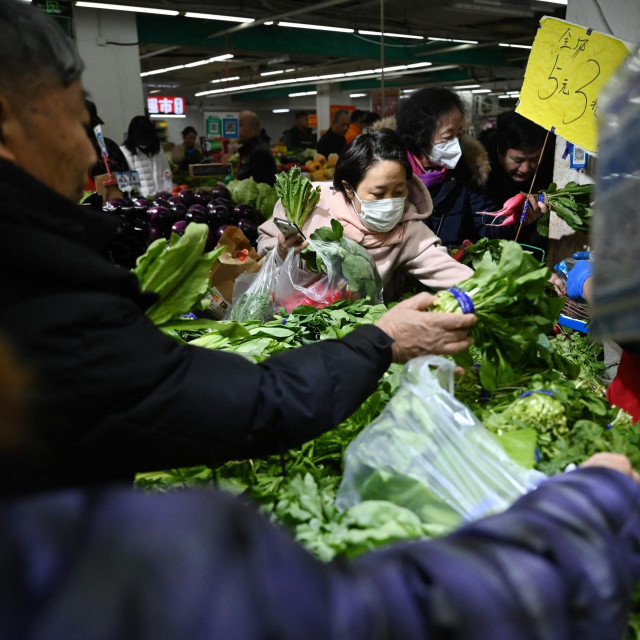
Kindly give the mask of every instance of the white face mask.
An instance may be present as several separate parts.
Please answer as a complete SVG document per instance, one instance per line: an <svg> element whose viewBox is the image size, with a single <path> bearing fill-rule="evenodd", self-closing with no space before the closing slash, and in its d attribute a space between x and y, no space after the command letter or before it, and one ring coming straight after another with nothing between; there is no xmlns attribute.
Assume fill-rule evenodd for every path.
<svg viewBox="0 0 640 640"><path fill-rule="evenodd" d="M444 167L451 169L455 168L462 155L459 139L457 137L451 140L433 145L431 150L428 155L429 159L434 165Z"/></svg>
<svg viewBox="0 0 640 640"><path fill-rule="evenodd" d="M354 189L354 196L360 203L361 207L361 211L358 215L366 227L375 232L387 232L393 229L399 222L404 212L405 202L405 197L391 198L376 200L361 200Z"/></svg>

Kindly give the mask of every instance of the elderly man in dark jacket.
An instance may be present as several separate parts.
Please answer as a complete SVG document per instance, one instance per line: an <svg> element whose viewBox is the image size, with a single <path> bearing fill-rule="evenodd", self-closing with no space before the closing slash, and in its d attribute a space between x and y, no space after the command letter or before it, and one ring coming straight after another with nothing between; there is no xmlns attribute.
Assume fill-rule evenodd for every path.
<svg viewBox="0 0 640 640"><path fill-rule="evenodd" d="M95 162L95 153L85 130L88 121L80 75L83 66L74 48L47 15L16 0L0 0L0 217L0 266L1 272L0 333L13 345L34 376L30 425L33 444L30 457L16 455L0 461L0 486L6 493L20 489L131 478L135 471L219 462L262 455L298 445L337 425L355 410L372 391L393 358L400 361L425 352L457 352L470 344L466 329L476 320L473 316L421 313L431 302L431 296L416 297L384 315L376 326L365 326L339 341L326 341L273 357L256 366L238 355L180 345L154 327L143 312L153 300L140 291L134 274L113 265L102 254L118 230L111 218L74 204L81 195L86 168Z"/></svg>

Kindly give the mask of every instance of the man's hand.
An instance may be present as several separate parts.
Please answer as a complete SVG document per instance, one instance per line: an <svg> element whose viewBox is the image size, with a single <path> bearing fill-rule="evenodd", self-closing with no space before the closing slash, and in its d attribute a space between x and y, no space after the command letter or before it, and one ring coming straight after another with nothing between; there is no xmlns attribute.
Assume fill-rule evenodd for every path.
<svg viewBox="0 0 640 640"><path fill-rule="evenodd" d="M303 242L302 238L299 233L296 233L285 237L282 233L278 233L278 243L277 248L280 259L285 260L291 248L295 248L296 253L298 253L304 249L308 244L307 242Z"/></svg>
<svg viewBox="0 0 640 640"><path fill-rule="evenodd" d="M579 466L584 467L606 467L617 471L625 475L630 477L635 481L640 484L640 475L634 470L631 462L627 456L620 454L604 452L600 452L595 454Z"/></svg>
<svg viewBox="0 0 640 640"><path fill-rule="evenodd" d="M392 346L394 362L404 363L408 360L419 356L431 354L442 354L449 355L457 353L469 347L474 340L468 336L468 330L478 320L474 314L441 313L424 311L433 305L434 297L427 293L421 293L398 304L382 316L376 325L395 340Z"/></svg>
<svg viewBox="0 0 640 640"><path fill-rule="evenodd" d="M539 202L534 195L529 195L527 212L523 223L525 227L535 222L546 213L547 213L548 209L544 202Z"/></svg>

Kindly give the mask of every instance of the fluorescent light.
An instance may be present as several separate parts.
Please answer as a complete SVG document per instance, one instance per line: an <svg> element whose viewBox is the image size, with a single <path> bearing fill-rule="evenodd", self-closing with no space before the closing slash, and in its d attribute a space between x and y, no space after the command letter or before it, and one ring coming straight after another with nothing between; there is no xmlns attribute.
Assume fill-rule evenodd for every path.
<svg viewBox="0 0 640 640"><path fill-rule="evenodd" d="M327 74L319 76L317 76L317 79L321 80L339 78L344 78L346 74L342 73L339 73L335 74Z"/></svg>
<svg viewBox="0 0 640 640"><path fill-rule="evenodd" d="M264 22L263 25L268 26L272 25L275 23L272 21L266 21L268 22Z"/></svg>
<svg viewBox="0 0 640 640"><path fill-rule="evenodd" d="M365 97L368 95L365 93L354 93L349 95L350 98L358 98Z"/></svg>
<svg viewBox="0 0 640 640"><path fill-rule="evenodd" d="M470 85L466 85L454 86L453 89L455 90L476 89L481 87L481 85L479 84L468 84Z"/></svg>
<svg viewBox="0 0 640 640"><path fill-rule="evenodd" d="M347 33L353 33L356 31L353 29L343 28L318 25L313 25L301 23L279 22L277 26L305 29L328 31Z"/></svg>
<svg viewBox="0 0 640 640"><path fill-rule="evenodd" d="M196 61L197 62L188 63L183 66L186 68L190 68L208 64L211 62L207 59L204 60Z"/></svg>
<svg viewBox="0 0 640 640"><path fill-rule="evenodd" d="M185 68L185 65L176 65L176 66L165 68L158 69L140 73L141 78L142 77L163 73L169 72L171 71Z"/></svg>
<svg viewBox="0 0 640 640"><path fill-rule="evenodd" d="M498 96L498 99L514 99L517 97L510 95L504 94Z"/></svg>
<svg viewBox="0 0 640 640"><path fill-rule="evenodd" d="M429 62L421 62L417 63L413 63L405 66L408 69L421 68L423 67L432 66L433 63Z"/></svg>
<svg viewBox="0 0 640 640"><path fill-rule="evenodd" d="M491 89L475 89L471 90L472 95L473 94L490 93L491 93Z"/></svg>
<svg viewBox="0 0 640 640"><path fill-rule="evenodd" d="M159 9L133 6L109 4L105 3L93 2L79 1L75 3L77 7L81 7L97 9L102 9L123 11L144 13L174 16L180 15L178 11L172 10Z"/></svg>
<svg viewBox="0 0 640 640"><path fill-rule="evenodd" d="M156 94L161 92L161 89L156 89L149 91L149 94ZM28 0L30 1L32 0Z"/></svg>
<svg viewBox="0 0 640 640"><path fill-rule="evenodd" d="M240 76L234 76L232 77L226 77L212 80L209 82L213 84L224 83L233 81L241 79L240 78Z"/></svg>
<svg viewBox="0 0 640 640"><path fill-rule="evenodd" d="M511 90L505 92L509 95L516 95L516 96L520 95L520 91L518 90Z"/></svg>
<svg viewBox="0 0 640 640"><path fill-rule="evenodd" d="M373 74L377 71L373 69L367 69L369 70L354 71L345 73L345 77L349 77L361 75L369 75Z"/></svg>
<svg viewBox="0 0 640 640"><path fill-rule="evenodd" d="M305 92L300 92L292 93L288 94L288 97L299 97L306 96L317 95L317 91L307 91Z"/></svg>
<svg viewBox="0 0 640 640"><path fill-rule="evenodd" d="M428 37L428 40L435 41L449 42L465 44L478 44L479 41L473 40L454 39L450 38Z"/></svg>
<svg viewBox="0 0 640 640"><path fill-rule="evenodd" d="M287 73L292 72L296 70L295 68L288 68L290 69L285 69L284 72ZM303 67L302 67L298 69L303 69Z"/></svg>
<svg viewBox="0 0 640 640"><path fill-rule="evenodd" d="M551 3L560 5L564 5L566 6L568 4L568 0L539 0L537 1Z"/></svg>
<svg viewBox="0 0 640 640"><path fill-rule="evenodd" d="M402 92L404 94L409 94L414 92L418 89L403 89Z"/></svg>
<svg viewBox="0 0 640 640"><path fill-rule="evenodd" d="M273 75L282 74L284 73L284 70L276 70L274 71L269 71L260 73L260 76L269 76Z"/></svg>
<svg viewBox="0 0 640 640"><path fill-rule="evenodd" d="M240 23L251 23L256 21L252 18L247 18L232 16L213 14L190 12L186 12L184 17L192 18L209 19L213 20L226 21Z"/></svg>
<svg viewBox="0 0 640 640"><path fill-rule="evenodd" d="M528 45L513 44L507 43L499 43L500 48L501 47L517 48L526 49L532 49L532 46Z"/></svg>
<svg viewBox="0 0 640 640"><path fill-rule="evenodd" d="M274 109L273 108L272 113L289 113L291 109L285 108L281 109Z"/></svg>
<svg viewBox="0 0 640 640"><path fill-rule="evenodd" d="M372 31L364 30L358 30L358 34L379 36L383 35L386 37L393 37L402 38L423 40L425 38L422 36L414 35L383 32Z"/></svg>
<svg viewBox="0 0 640 640"><path fill-rule="evenodd" d="M142 77L164 73L185 68L189 68L226 60L233 58L233 54L227 53L214 57L182 65L180 65L143 72L139 75Z"/></svg>
<svg viewBox="0 0 640 640"><path fill-rule="evenodd" d="M153 114L149 116L151 117L150 118L162 119L171 118L186 118L186 115L182 114L183 115L165 114Z"/></svg>

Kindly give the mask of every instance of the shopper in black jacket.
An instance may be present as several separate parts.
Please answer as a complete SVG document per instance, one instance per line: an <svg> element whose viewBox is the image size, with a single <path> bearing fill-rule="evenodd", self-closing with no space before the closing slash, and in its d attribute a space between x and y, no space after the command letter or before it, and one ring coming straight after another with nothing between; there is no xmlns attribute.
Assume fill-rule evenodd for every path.
<svg viewBox="0 0 640 640"><path fill-rule="evenodd" d="M265 183L273 186L275 182L276 165L268 141L264 139L260 126L260 120L254 112L245 110L239 114L239 139L243 144L239 149L240 163L236 176L238 180L252 178L259 183Z"/></svg>
<svg viewBox="0 0 640 640"><path fill-rule="evenodd" d="M80 77L82 65L74 48L47 15L13 0L0 0L0 56L4 63L0 68L0 330L34 375L31 423L34 456L28 459L13 458L0 461L0 479L7 491L18 488L129 477L135 471L198 464L217 464L226 459L261 455L299 444L335 426L355 410L371 392L392 358L399 360L430 351L451 353L467 347L466 329L475 318L456 314L424 314L419 311L430 304L431 296L417 297L385 314L376 326L363 327L340 341L326 341L273 357L257 366L238 355L182 346L156 329L143 313L153 299L139 290L136 277L102 257L107 243L118 231L113 219L74 204L81 194L86 168L95 162L95 153L85 130L88 120ZM34 88L33 74L42 76Z"/></svg>

